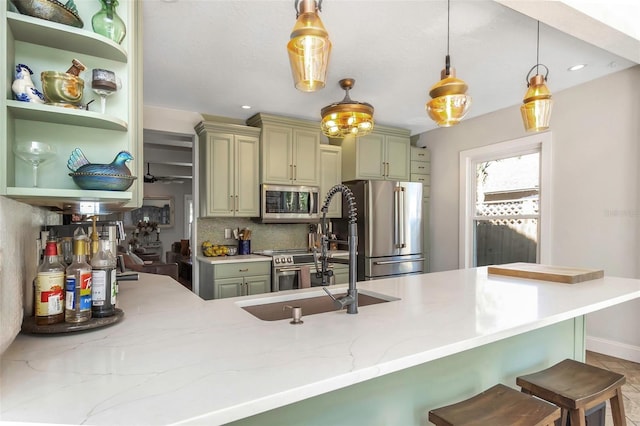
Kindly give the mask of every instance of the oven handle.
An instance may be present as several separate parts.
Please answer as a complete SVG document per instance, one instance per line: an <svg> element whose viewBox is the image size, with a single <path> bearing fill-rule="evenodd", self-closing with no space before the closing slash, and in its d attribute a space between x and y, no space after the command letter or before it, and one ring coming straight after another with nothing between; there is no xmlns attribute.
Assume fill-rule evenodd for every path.
<svg viewBox="0 0 640 426"><path fill-rule="evenodd" d="M283 268L276 268L276 274L279 272L286 272L299 271L302 269L299 267L287 267Z"/></svg>

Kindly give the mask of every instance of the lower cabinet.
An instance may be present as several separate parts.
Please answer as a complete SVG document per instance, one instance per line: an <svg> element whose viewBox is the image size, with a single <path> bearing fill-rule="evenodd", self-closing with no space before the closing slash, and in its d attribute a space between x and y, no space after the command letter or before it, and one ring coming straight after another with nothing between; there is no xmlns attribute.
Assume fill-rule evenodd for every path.
<svg viewBox="0 0 640 426"><path fill-rule="evenodd" d="M334 284L347 284L349 280L349 266L344 264L334 264L333 269L335 280Z"/></svg>
<svg viewBox="0 0 640 426"><path fill-rule="evenodd" d="M206 300L257 294L266 293L271 291L271 261L257 262L230 262L212 264L205 262L201 262L200 273L200 282L199 296Z"/></svg>

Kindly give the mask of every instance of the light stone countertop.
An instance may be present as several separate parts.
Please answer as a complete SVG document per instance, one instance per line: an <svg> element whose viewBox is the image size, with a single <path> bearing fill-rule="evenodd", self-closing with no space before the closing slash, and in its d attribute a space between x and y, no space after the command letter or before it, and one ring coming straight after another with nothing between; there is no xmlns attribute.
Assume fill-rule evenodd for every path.
<svg viewBox="0 0 640 426"><path fill-rule="evenodd" d="M511 278L487 276L486 267L403 277L357 283L360 290L391 296L401 300L359 308L358 315L334 312L303 317L304 325L291 326L288 320L263 322L240 308L239 304L257 304L260 300L323 293L316 288L229 299L204 301L167 276L140 274L140 281L121 282L117 305L126 312L122 323L88 332L56 336L19 335L1 358L0 420L9 421L105 425L188 423L222 424L510 337L640 297L640 280L607 277L574 285Z"/></svg>
<svg viewBox="0 0 640 426"><path fill-rule="evenodd" d="M197 255L197 260L203 263L214 264L236 263L241 262L258 262L262 261L267 262L271 262L271 257L260 255L252 254L247 255L220 256L212 257L208 257L201 255Z"/></svg>

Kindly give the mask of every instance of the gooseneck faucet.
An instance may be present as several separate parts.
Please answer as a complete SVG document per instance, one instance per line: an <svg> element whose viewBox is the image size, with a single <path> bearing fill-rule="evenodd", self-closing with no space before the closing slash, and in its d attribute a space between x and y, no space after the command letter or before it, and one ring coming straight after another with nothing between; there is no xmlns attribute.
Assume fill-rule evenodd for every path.
<svg viewBox="0 0 640 426"><path fill-rule="evenodd" d="M356 264L357 236L357 214L354 195L348 187L342 184L337 184L330 189L327 194L323 205L321 209L322 213L321 261L322 285L325 286L328 284L328 277L331 272L328 267L329 259L327 251L329 242L327 221L326 216L329 206L334 195L341 191L348 208L348 215L349 221L348 230L349 282L348 291L346 296L337 298L324 287L323 290L333 299L335 307L339 309L347 307L347 314L357 314L358 310L358 298L356 286L357 268Z"/></svg>

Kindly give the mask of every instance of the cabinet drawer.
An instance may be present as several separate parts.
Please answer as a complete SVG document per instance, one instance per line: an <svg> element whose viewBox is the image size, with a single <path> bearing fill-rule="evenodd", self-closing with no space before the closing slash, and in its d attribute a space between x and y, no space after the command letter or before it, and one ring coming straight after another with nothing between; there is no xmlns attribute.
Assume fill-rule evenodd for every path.
<svg viewBox="0 0 640 426"><path fill-rule="evenodd" d="M258 262L234 262L227 264L220 264L214 265L214 279L259 275L270 275L271 267L271 262L267 261L260 261Z"/></svg>
<svg viewBox="0 0 640 426"><path fill-rule="evenodd" d="M411 164L411 169L410 173L413 174L430 174L430 164L429 162L419 161L413 161L412 159Z"/></svg>
<svg viewBox="0 0 640 426"><path fill-rule="evenodd" d="M422 185L429 186L430 184L430 175L426 174L418 174L412 173L409 179L413 182L420 182L424 184Z"/></svg>
<svg viewBox="0 0 640 426"><path fill-rule="evenodd" d="M415 147L411 147L411 161L425 161L429 162L430 160L430 152L428 149Z"/></svg>

